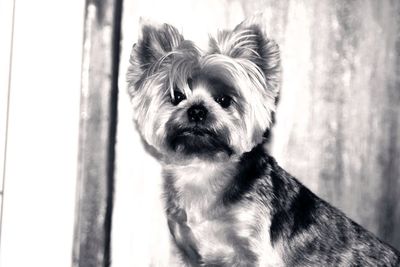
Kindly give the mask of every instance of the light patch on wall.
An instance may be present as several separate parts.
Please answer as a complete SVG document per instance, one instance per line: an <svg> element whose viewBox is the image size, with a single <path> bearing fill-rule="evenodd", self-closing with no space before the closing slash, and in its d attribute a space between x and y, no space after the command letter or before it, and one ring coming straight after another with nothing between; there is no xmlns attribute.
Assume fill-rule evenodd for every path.
<svg viewBox="0 0 400 267"><path fill-rule="evenodd" d="M3 220L1 238L0 265L5 267L18 266L38 266L47 267L71 265L77 159L80 90L81 58L83 28L84 2L74 1L64 2L44 0L34 1L16 1L10 96L10 106L5 179Z"/></svg>

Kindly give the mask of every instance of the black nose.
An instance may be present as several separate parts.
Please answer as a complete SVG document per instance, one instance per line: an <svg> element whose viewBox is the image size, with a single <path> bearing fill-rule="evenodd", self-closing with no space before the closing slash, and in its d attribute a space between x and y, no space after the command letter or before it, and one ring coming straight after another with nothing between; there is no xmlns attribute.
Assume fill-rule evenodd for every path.
<svg viewBox="0 0 400 267"><path fill-rule="evenodd" d="M207 110L203 105L199 104L195 105L194 105L187 110L188 118L190 122L196 122L196 123L200 122L204 122L207 116L208 111Z"/></svg>

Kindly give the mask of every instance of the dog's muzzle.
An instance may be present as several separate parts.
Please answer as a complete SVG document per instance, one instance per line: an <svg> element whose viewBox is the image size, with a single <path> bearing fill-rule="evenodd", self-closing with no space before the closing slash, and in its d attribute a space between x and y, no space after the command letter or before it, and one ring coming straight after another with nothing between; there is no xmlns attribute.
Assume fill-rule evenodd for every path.
<svg viewBox="0 0 400 267"><path fill-rule="evenodd" d="M216 153L220 152L224 152L230 155L233 153L232 149L228 146L228 141L226 138L226 134L222 132L219 133L209 129L196 123L195 126L182 127L170 128L168 131L167 141L169 146L173 151L182 153L188 155L200 155L202 154L206 155L211 156Z"/></svg>

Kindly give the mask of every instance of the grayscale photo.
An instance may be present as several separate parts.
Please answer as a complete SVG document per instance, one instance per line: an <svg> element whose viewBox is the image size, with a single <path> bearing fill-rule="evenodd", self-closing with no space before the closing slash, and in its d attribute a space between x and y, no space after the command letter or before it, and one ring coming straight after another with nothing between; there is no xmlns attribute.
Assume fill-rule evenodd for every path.
<svg viewBox="0 0 400 267"><path fill-rule="evenodd" d="M1 56L0 83L1 103L0 120L1 154L0 265L6 267L22 266L123 267L351 267L400 267L400 74L400 2L396 0L373 1L233 0L159 0L51 1L1 0L0 13Z"/></svg>

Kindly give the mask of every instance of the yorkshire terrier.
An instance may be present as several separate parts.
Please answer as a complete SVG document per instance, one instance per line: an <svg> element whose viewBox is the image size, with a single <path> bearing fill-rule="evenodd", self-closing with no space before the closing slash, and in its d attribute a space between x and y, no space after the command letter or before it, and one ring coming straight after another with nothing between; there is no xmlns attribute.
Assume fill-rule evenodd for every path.
<svg viewBox="0 0 400 267"><path fill-rule="evenodd" d="M192 42L186 39L172 25L145 23L141 26L141 34L131 53L128 75L128 88L134 112L134 120L146 147L161 161L163 172L166 214L173 244L176 251L177 266L387 266L400 266L400 253L386 244L313 193L279 166L264 147L273 119L280 83L280 60L279 49L275 42L267 37L260 23L245 21L230 31L220 31L216 38L210 37L208 51L203 51Z"/></svg>

